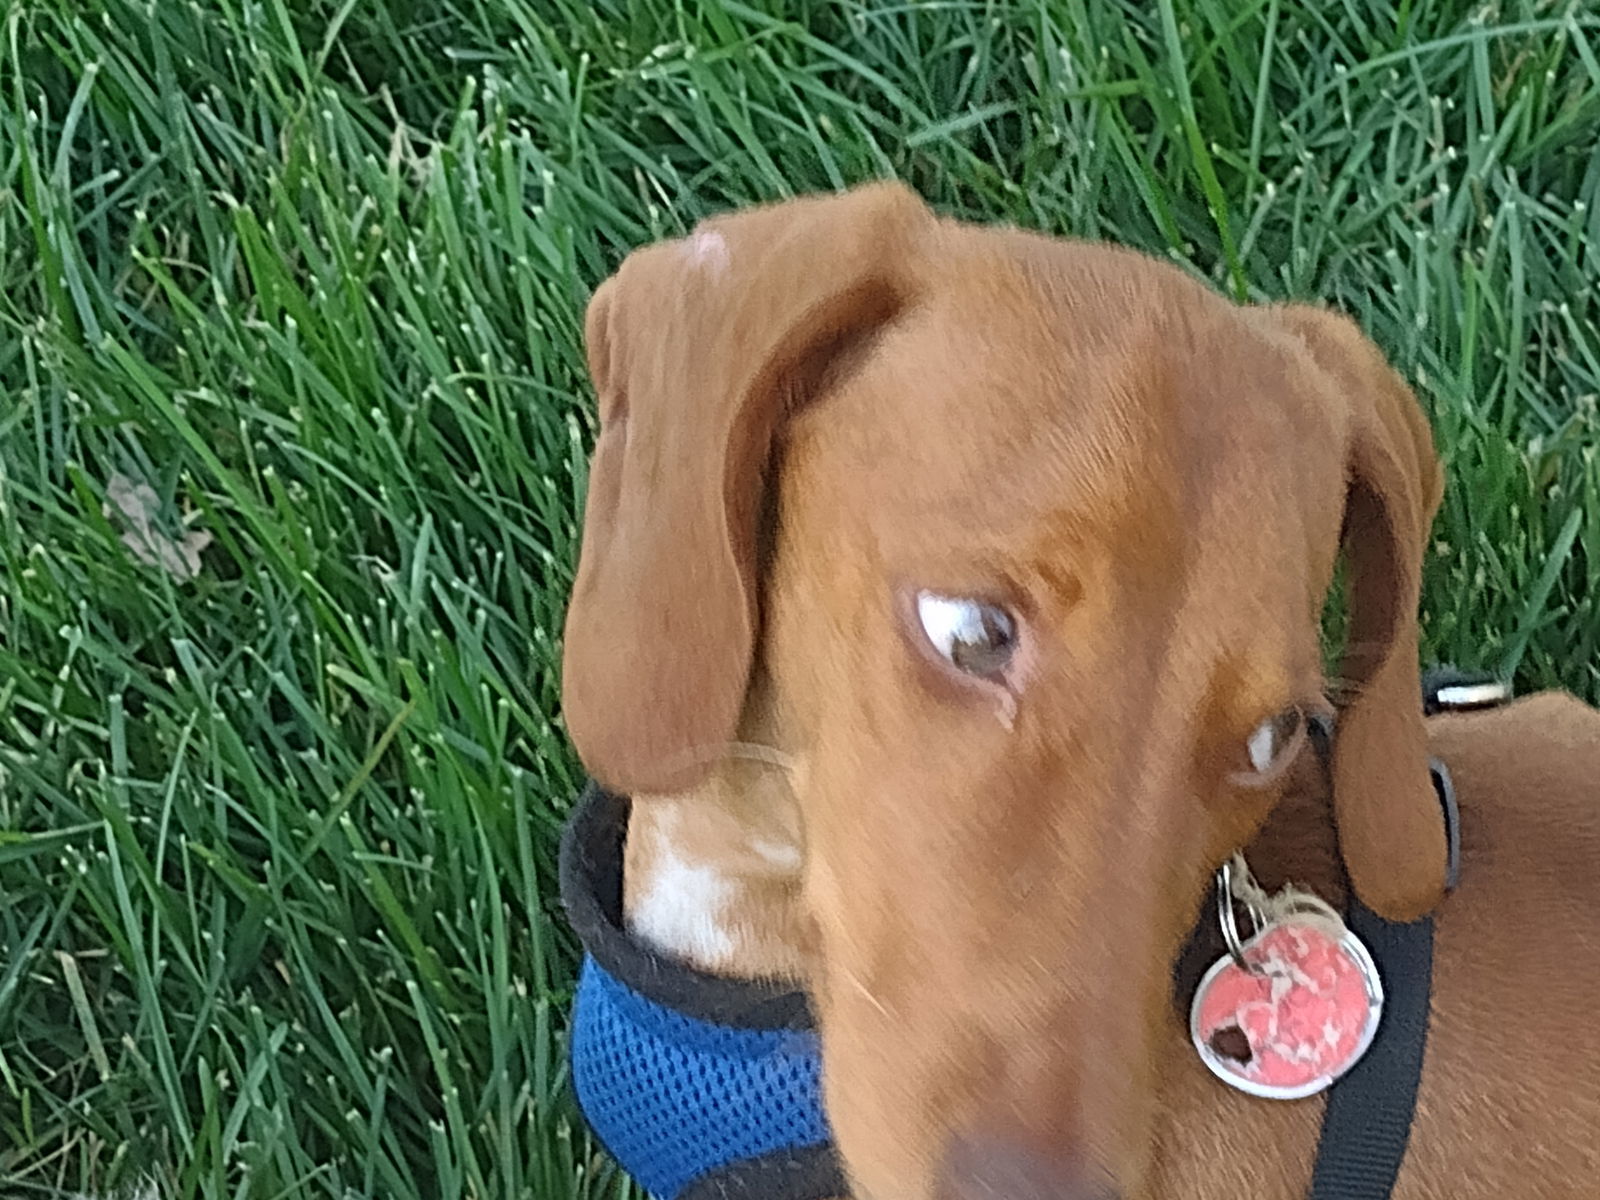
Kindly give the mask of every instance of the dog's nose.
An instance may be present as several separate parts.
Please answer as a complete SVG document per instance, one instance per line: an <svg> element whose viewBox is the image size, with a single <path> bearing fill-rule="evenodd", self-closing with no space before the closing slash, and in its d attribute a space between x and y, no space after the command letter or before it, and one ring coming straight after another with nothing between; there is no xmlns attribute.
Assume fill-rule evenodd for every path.
<svg viewBox="0 0 1600 1200"><path fill-rule="evenodd" d="M955 1138L947 1150L936 1194L937 1200L1117 1200L1117 1192L1108 1183L1097 1180L1089 1168L1069 1154L1046 1153L1000 1138L987 1135L970 1135Z"/></svg>

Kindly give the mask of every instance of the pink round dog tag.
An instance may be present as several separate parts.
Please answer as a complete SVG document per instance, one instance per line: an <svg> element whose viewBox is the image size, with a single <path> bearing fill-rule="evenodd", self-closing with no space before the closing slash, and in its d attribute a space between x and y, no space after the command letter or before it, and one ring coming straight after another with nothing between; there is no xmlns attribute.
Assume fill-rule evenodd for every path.
<svg viewBox="0 0 1600 1200"><path fill-rule="evenodd" d="M1370 1046L1381 1018L1383 995L1380 979L1368 950L1353 933L1338 928L1329 921L1288 918L1272 923L1240 948L1248 970L1226 956L1213 965L1200 982L1191 1011L1190 1027L1193 1043L1209 1069L1226 1083L1257 1096L1280 1099L1302 1098L1324 1090L1354 1065Z"/></svg>

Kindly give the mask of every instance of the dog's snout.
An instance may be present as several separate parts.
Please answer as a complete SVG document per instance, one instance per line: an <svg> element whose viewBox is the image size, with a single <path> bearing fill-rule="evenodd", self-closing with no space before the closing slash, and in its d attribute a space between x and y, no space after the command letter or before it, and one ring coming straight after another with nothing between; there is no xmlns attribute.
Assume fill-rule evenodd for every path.
<svg viewBox="0 0 1600 1200"><path fill-rule="evenodd" d="M1043 1152L1004 1138L985 1134L956 1137L947 1150L936 1193L937 1200L1118 1200L1117 1190L1097 1177L1083 1161L1069 1151Z"/></svg>

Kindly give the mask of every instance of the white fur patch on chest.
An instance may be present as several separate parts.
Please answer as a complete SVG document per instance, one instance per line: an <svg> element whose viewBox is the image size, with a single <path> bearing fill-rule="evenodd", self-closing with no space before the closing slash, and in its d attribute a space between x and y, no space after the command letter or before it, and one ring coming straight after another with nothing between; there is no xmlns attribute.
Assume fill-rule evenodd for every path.
<svg viewBox="0 0 1600 1200"><path fill-rule="evenodd" d="M647 885L634 896L628 915L629 931L655 949L698 963L712 964L729 959L738 944L729 927L729 907L737 885L713 865L688 860L670 846L664 846L652 867Z"/></svg>

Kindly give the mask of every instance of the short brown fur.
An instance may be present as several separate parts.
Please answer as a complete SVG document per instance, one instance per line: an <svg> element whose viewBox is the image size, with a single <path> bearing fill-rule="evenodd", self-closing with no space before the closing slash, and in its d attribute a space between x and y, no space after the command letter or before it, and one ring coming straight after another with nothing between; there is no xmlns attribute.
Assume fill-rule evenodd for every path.
<svg viewBox="0 0 1600 1200"><path fill-rule="evenodd" d="M1600 823L1591 782L1600 771L1600 715L1562 696L1533 697L1500 713L1423 722L1418 711L1416 610L1421 557L1442 481L1418 404L1355 325L1318 309L1235 307L1170 267L1124 250L939 221L902 187L880 186L721 217L689 239L635 252L591 304L588 342L603 415L566 645L565 714L584 763L604 783L635 794L625 903L642 931L713 971L800 979L819 1007L829 1113L858 1197L885 1200L984 1195L949 1165L974 1141L1061 1164L1059 1195L1268 1200L1304 1195L1321 1102L1276 1104L1231 1093L1203 1071L1171 1002L1170 972L1217 864L1243 845L1265 881L1294 878L1337 900L1346 885L1394 920L1434 910L1443 892L1444 840L1426 770L1429 737L1458 776L1466 830L1465 884L1440 908L1434 1026L1413 1143L1396 1196L1589 1195L1600 1116L1600 1040L1586 1002L1600 987ZM1250 780L1242 747L1254 726L1287 706L1323 707L1317 622L1342 543L1349 560L1352 640L1330 788L1306 753L1270 780ZM919 588L1005 604L1023 628L1015 669L1003 687L959 677L919 642L907 598ZM652 887L686 864L713 872L715 937L673 946Z"/></svg>

